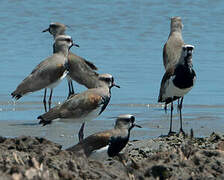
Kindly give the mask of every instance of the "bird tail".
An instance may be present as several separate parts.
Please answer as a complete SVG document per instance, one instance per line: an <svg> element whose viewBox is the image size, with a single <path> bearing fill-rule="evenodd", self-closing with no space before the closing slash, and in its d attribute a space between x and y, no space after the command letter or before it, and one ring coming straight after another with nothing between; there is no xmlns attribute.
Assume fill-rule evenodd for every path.
<svg viewBox="0 0 224 180"><path fill-rule="evenodd" d="M39 116L37 119L40 119L39 124L42 124L44 126L51 123L52 121L53 120L59 118L60 118L60 114L57 107L53 107L55 108L49 109L51 110Z"/></svg>
<svg viewBox="0 0 224 180"><path fill-rule="evenodd" d="M165 102L162 100L162 96L160 94L158 97L158 102Z"/></svg>

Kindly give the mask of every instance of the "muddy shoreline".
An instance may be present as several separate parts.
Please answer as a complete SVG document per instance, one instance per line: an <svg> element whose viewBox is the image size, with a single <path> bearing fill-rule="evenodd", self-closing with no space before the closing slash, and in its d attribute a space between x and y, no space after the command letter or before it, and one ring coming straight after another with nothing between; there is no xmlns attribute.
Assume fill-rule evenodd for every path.
<svg viewBox="0 0 224 180"><path fill-rule="evenodd" d="M123 156L127 165L127 169L116 159L98 160L88 159L84 156L78 156L74 153L62 150L62 146L43 138L22 136L14 138L8 138L0 137L0 175L1 179L13 179L17 180L22 179L129 179L128 174L137 179L220 179L224 179L224 135L216 133L212 133L209 137L203 138L195 138L191 136L184 137L182 136L160 137L146 140L129 142L123 152Z"/></svg>

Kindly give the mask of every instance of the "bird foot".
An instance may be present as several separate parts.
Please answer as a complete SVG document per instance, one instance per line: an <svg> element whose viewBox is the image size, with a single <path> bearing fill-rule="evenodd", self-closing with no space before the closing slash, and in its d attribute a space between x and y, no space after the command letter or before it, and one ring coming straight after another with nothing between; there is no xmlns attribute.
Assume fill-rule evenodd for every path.
<svg viewBox="0 0 224 180"><path fill-rule="evenodd" d="M185 137L186 133L184 132L182 128L181 128L178 134L178 136L182 136Z"/></svg>
<svg viewBox="0 0 224 180"><path fill-rule="evenodd" d="M168 136L172 136L176 134L177 133L173 131L169 131Z"/></svg>
<svg viewBox="0 0 224 180"><path fill-rule="evenodd" d="M84 134L82 130L81 133L80 131L78 135L79 141L79 142L83 141L84 137Z"/></svg>

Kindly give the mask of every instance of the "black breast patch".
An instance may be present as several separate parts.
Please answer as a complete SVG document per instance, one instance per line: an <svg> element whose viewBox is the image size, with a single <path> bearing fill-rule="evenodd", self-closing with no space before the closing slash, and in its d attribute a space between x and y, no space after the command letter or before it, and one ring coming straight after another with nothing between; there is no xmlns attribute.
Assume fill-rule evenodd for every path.
<svg viewBox="0 0 224 180"><path fill-rule="evenodd" d="M174 85L179 88L182 89L189 88L193 86L193 82L196 75L194 70L191 68L187 67L184 65L181 65L177 66L174 73L175 77L173 80Z"/></svg>
<svg viewBox="0 0 224 180"><path fill-rule="evenodd" d="M102 97L103 101L102 103L103 105L99 114L99 115L104 111L108 104L110 100L110 97Z"/></svg>
<svg viewBox="0 0 224 180"><path fill-rule="evenodd" d="M119 152L125 147L129 140L129 136L123 137L120 136L116 137L112 136L109 141L109 145L108 152L107 152L109 157L113 157L117 155L118 155Z"/></svg>

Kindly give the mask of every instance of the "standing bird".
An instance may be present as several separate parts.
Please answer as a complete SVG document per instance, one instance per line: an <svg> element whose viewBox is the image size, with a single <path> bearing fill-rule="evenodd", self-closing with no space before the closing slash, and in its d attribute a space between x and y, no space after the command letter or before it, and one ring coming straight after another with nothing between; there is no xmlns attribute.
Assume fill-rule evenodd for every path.
<svg viewBox="0 0 224 180"><path fill-rule="evenodd" d="M127 170L127 173L129 177L129 179L134 179L132 173L131 175L129 171L121 153L122 149L126 146L129 140L130 136L130 131L135 127L141 128L142 127L136 124L135 123L135 118L133 115L129 114L125 114L117 117L114 129L104 131L93 134L89 136L82 141L80 142L76 145L67 149L67 151L70 151L77 155L81 155L83 154L91 158L96 159L99 161L107 159L109 157L116 157L116 155Z"/></svg>
<svg viewBox="0 0 224 180"><path fill-rule="evenodd" d="M51 90L48 103L49 105L49 110L51 106L51 101L53 90L53 88L57 86L58 83L67 75L66 66L68 54L69 49L74 45L77 46L79 45L73 44L72 38L70 36L62 35L58 36L55 40L54 47L54 54L41 62L39 65L37 65L30 75L25 78L18 86L15 91L10 94L16 99L20 98L24 95L28 93L34 92L45 88L44 97L43 101L44 105L45 111L47 111L46 102L46 98L47 88L50 88Z"/></svg>
<svg viewBox="0 0 224 180"><path fill-rule="evenodd" d="M172 127L172 122L173 102L177 99L182 98L182 99L179 106L180 114L180 132L184 133L182 126L182 112L181 114L183 99L184 95L188 93L192 88L194 85L196 79L196 75L194 69L193 71L192 56L194 46L190 45L183 45L182 47L182 51L180 59L176 65L168 69L167 70L163 76L160 88L160 93L158 98L158 102L165 102L165 105L171 103L171 109L170 126L169 135L173 134Z"/></svg>
<svg viewBox="0 0 224 180"><path fill-rule="evenodd" d="M165 70L166 70L174 66L178 63L178 59L179 61L181 54L183 44L184 46L184 41L182 37L182 30L183 26L182 22L181 17L175 16L176 17L171 17L170 32L168 39L163 48L163 62ZM167 110L167 106L165 105L164 109ZM180 110L179 105L179 98L178 101L178 107ZM183 99L180 100L183 101Z"/></svg>
<svg viewBox="0 0 224 180"><path fill-rule="evenodd" d="M99 154L106 152L107 156L112 157L118 155L121 150L125 147L129 140L130 135L130 131L131 131L133 127L137 127L141 128L142 127L136 124L135 123L135 118L133 115L129 114L123 114L125 115L120 115L117 117L114 129L104 131L93 134L89 136L82 141L80 142L76 145L67 149L69 151L71 151L75 153L83 153L88 157L94 156L97 157L97 155L101 156L103 156Z"/></svg>
<svg viewBox="0 0 224 180"><path fill-rule="evenodd" d="M112 75L108 74L102 74L97 78L99 78L97 82L94 83L96 83L98 87L96 88L89 89L79 94L75 95L72 96L68 99L62 104L55 107L51 109L46 113L38 117L40 120L39 124L43 124L43 126L52 122L52 120L59 119L57 118L64 120L69 119L75 122L82 122L82 125L79 131L79 141L82 141L84 136L83 129L84 131L85 122L93 119L100 115L105 109L107 106L110 100L111 96L111 88L115 86L119 88L121 88L119 86L114 83L114 79Z"/></svg>
<svg viewBox="0 0 224 180"><path fill-rule="evenodd" d="M97 71L97 67L91 62L83 58L78 56L71 52L69 52L68 59L68 69L69 73L68 74L69 76L67 77L69 89L69 94L68 98L71 94L74 94L74 90L71 78L80 84L83 85L88 88L94 88L96 87L95 82L98 78L98 73L95 72L96 69ZM61 23L51 23L47 29L43 30L43 32L48 32L53 35L54 39L59 35L61 35L65 34L66 29L66 25L65 25Z"/></svg>

